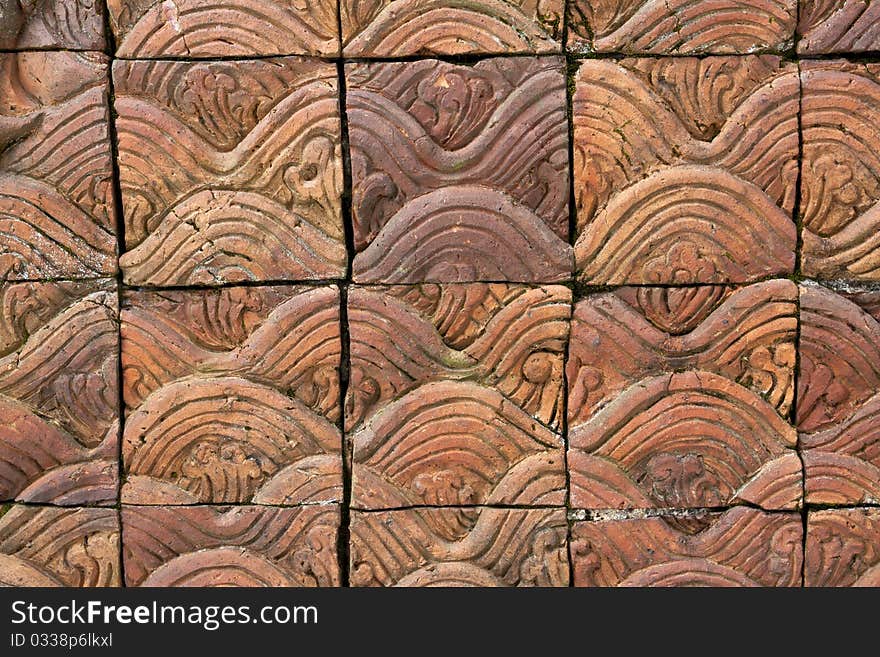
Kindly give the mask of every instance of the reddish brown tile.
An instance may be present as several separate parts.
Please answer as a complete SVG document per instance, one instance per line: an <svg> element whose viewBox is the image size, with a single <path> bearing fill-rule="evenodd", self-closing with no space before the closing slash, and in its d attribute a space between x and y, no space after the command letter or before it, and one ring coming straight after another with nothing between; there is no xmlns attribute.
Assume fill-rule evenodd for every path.
<svg viewBox="0 0 880 657"><path fill-rule="evenodd" d="M568 46L576 51L616 52L636 54L745 54L768 49L783 50L790 49L794 34L797 12L797 0L717 0L710 3L697 0L571 0L568 4Z"/></svg>
<svg viewBox="0 0 880 657"><path fill-rule="evenodd" d="M434 508L383 512L353 512L351 524L351 586L391 586L410 587L455 586L496 587L505 586L567 586L569 579L567 547L567 526L564 511L560 509Z"/></svg>
<svg viewBox="0 0 880 657"><path fill-rule="evenodd" d="M848 586L863 587L880 587L880 509L863 508L814 511L808 515L805 561L805 586L842 587Z"/></svg>
<svg viewBox="0 0 880 657"><path fill-rule="evenodd" d="M0 586L24 587L120 587L119 536L117 510L88 508L68 509L17 505L0 509Z"/></svg>
<svg viewBox="0 0 880 657"><path fill-rule="evenodd" d="M234 507L122 507L124 576L127 586L166 587L195 586L294 587L339 586L340 580L336 548L340 513L337 505L288 508L244 506Z"/></svg>
<svg viewBox="0 0 880 657"><path fill-rule="evenodd" d="M116 273L115 212L113 202L111 154L108 136L107 64L105 56L95 53L47 52L0 53L0 193L0 280L97 277Z"/></svg>
<svg viewBox="0 0 880 657"><path fill-rule="evenodd" d="M107 0L111 25L116 39L117 56L129 58L189 57L196 58L311 54L331 57L339 53L336 0Z"/></svg>
<svg viewBox="0 0 880 657"><path fill-rule="evenodd" d="M378 410L430 381L471 381L497 390L544 424L559 430L563 403L563 359L568 338L571 313L571 290L561 286L534 287L503 283L355 286L349 290L348 305L351 345L351 383L346 404L346 426L354 430Z"/></svg>
<svg viewBox="0 0 880 657"><path fill-rule="evenodd" d="M341 434L335 423L340 419L339 365L341 352L338 290L334 287L282 287L237 287L207 290L126 293L122 316L122 359L124 396L128 411L121 448L127 476L122 500L137 504L243 503L292 504L341 500Z"/></svg>
<svg viewBox="0 0 880 657"><path fill-rule="evenodd" d="M576 75L573 103L575 194L578 232L575 248L577 277L586 284L674 284L747 282L772 275L793 273L795 261L796 228L791 216L795 200L798 169L798 120L799 86L797 65L773 56L735 57L585 60Z"/></svg>
<svg viewBox="0 0 880 657"><path fill-rule="evenodd" d="M116 62L113 69L118 117L119 157L127 252L119 259L127 283L165 286L250 281L326 279L345 275L346 257L341 216L342 171L336 69L331 63L295 58L229 62Z"/></svg>
<svg viewBox="0 0 880 657"><path fill-rule="evenodd" d="M797 419L806 473L806 500L818 504L841 504L880 503L880 338L880 294L875 290L860 291L850 287L838 294L826 288L813 284L802 286L800 295L801 325Z"/></svg>
<svg viewBox="0 0 880 657"><path fill-rule="evenodd" d="M572 529L571 548L575 586L590 587L626 586L633 587L685 587L689 586L740 587L763 586L800 587L803 558L803 532L801 516L793 513L766 513L747 508L735 508L722 513L698 514L683 517L667 516L575 522Z"/></svg>
<svg viewBox="0 0 880 657"><path fill-rule="evenodd" d="M563 361L569 328L571 292L561 285L532 288L520 285L476 283L368 288L355 287L350 291L348 312L351 341L351 378L346 405L346 425L353 448L353 505L365 508L394 508L413 505L524 504L562 504L566 493L562 438L553 431L560 427L563 404Z"/></svg>
<svg viewBox="0 0 880 657"><path fill-rule="evenodd" d="M406 63L350 64L346 66L352 166L354 242L353 280L368 283L466 282L470 281L555 282L569 278L572 266L568 235L568 134L565 112L565 80L561 58L486 59L470 67L431 60Z"/></svg>
<svg viewBox="0 0 880 657"><path fill-rule="evenodd" d="M740 288L709 286L686 288L625 288L589 296L575 305L567 366L571 505L582 509L715 507L744 502L770 509L793 509L800 504L802 479L794 429L785 421L792 403L797 323L797 287L788 280L774 280Z"/></svg>
<svg viewBox="0 0 880 657"><path fill-rule="evenodd" d="M880 141L880 64L852 63L838 61L802 62L803 100L802 120L803 130L803 159L801 216L803 223L803 270L806 275L817 278L880 281L880 158L876 146Z"/></svg>
<svg viewBox="0 0 880 657"><path fill-rule="evenodd" d="M797 31L799 38L797 49L799 54L849 53L880 50L880 4L866 0L800 0L800 17Z"/></svg>
<svg viewBox="0 0 880 657"><path fill-rule="evenodd" d="M117 295L111 283L0 283L0 469L0 499L69 505L114 503L117 495L118 469L118 340Z"/></svg>
<svg viewBox="0 0 880 657"><path fill-rule="evenodd" d="M31 1L12 0L3 3L0 13L0 49L5 50L51 48L70 50L103 50L105 45L103 24L104 16L104 3L100 0L53 0Z"/></svg>
<svg viewBox="0 0 880 657"><path fill-rule="evenodd" d="M476 0L465 2L450 0L340 0L342 35L344 54L348 57L381 57L415 55L436 55L526 53L541 53L560 52L560 43L563 27L564 0Z"/></svg>

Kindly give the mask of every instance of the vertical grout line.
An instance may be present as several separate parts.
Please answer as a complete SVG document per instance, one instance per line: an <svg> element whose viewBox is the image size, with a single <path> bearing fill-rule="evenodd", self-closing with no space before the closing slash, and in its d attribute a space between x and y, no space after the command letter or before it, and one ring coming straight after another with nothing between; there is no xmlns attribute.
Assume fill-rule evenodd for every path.
<svg viewBox="0 0 880 657"><path fill-rule="evenodd" d="M347 102L347 92L343 51L342 18L342 0L337 0L337 32L339 40L339 58L336 63L338 84L341 158L343 174L343 187L341 201L341 211L347 256L345 278L340 284L340 337L341 341L340 386L342 469L343 476L342 497L340 505L340 525L338 535L337 553L340 572L340 584L344 587L350 587L350 530L351 476L351 451L347 433L345 408L350 380L350 341L348 315L348 293L352 280L352 263L355 252L351 207L352 183Z"/></svg>
<svg viewBox="0 0 880 657"><path fill-rule="evenodd" d="M125 229L119 166L118 136L116 127L115 92L113 76L113 65L115 60L116 44L110 21L109 3L103 2L103 23L107 58L107 113L108 139L110 148L113 201L116 224L117 238L116 286L117 298L116 324L117 328L117 405L119 425L117 435L117 486L116 507L119 532L119 552L120 586L125 587L125 578L121 492L124 475L122 451L125 417L124 388L123 383L121 317L122 312L124 283L122 270L119 265L119 258L125 250Z"/></svg>
<svg viewBox="0 0 880 657"><path fill-rule="evenodd" d="M576 214L574 172L573 110L574 76L577 69L577 63L567 49L569 6L569 0L566 0L563 5L562 53L565 70L566 103L565 107L568 132L568 149L569 203L568 240L569 244L574 244L576 237ZM572 551L573 523L569 518L571 507L571 493L570 470L568 462L569 429L568 422L568 410L569 384L567 375L575 299L575 286L571 285L571 313L569 319L569 331L563 357L562 386L562 416L560 421L563 443L563 461L565 469L565 509L567 533L566 547L569 570L568 587L574 587L574 563Z"/></svg>

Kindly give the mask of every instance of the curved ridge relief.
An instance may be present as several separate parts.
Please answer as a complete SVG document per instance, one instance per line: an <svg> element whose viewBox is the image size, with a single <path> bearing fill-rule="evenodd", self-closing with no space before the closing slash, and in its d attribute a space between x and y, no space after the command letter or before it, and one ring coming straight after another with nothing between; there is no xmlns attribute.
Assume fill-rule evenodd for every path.
<svg viewBox="0 0 880 657"><path fill-rule="evenodd" d="M797 325L797 286L789 280L771 280L732 290L722 286L703 286L696 288L636 288L592 295L575 305L567 373L570 388L569 415L572 425L586 421L597 407L637 380L664 371L696 369L714 372L735 381L761 395L785 417L794 397L793 374Z"/></svg>
<svg viewBox="0 0 880 657"><path fill-rule="evenodd" d="M594 33L593 48L601 52L619 52L661 54L710 53L740 54L764 49L783 48L791 41L796 19L793 3L782 0L727 0L707 5L696 0L648 0L637 3L628 3L623 11L611 9L620 3L605 1L590 4L588 11Z"/></svg>
<svg viewBox="0 0 880 657"><path fill-rule="evenodd" d="M249 501L284 468L313 456L338 453L341 439L337 428L324 418L294 399L272 388L234 377L205 379L183 379L161 388L147 398L128 418L123 437L123 454L127 472L133 475L151 477L172 483L202 502L241 503ZM145 495L132 491L131 495L144 500ZM337 494L341 481L330 491Z"/></svg>
<svg viewBox="0 0 880 657"><path fill-rule="evenodd" d="M345 270L346 254L344 245L303 216L258 193L218 189L201 191L183 199L169 209L155 231L136 247L119 257L128 284L185 285L267 280L333 278Z"/></svg>
<svg viewBox="0 0 880 657"><path fill-rule="evenodd" d="M798 52L804 54L857 52L880 49L880 6L869 2L826 2L811 3L802 8L798 31L801 36L798 42Z"/></svg>
<svg viewBox="0 0 880 657"><path fill-rule="evenodd" d="M77 504L97 504L110 502L116 498L117 470L115 459L115 424L101 445L93 449L86 448L73 437L34 414L24 404L0 395L0 414L4 419L4 428L0 435L0 499L16 499L27 502L68 505Z"/></svg>
<svg viewBox="0 0 880 657"><path fill-rule="evenodd" d="M552 456L563 448L561 439L494 390L465 382L435 382L423 385L374 414L352 438L354 450L354 494L358 504L371 508L379 500L402 495L415 504L444 505L481 504L509 487L503 483L508 476L519 485L496 502L505 503L531 485L531 472L538 478L555 475L556 491L547 494L545 485L538 488L545 499L561 502L564 486L563 461ZM524 475L515 474L515 465L534 455L542 455ZM391 487L399 493L385 493L383 489Z"/></svg>
<svg viewBox="0 0 880 657"><path fill-rule="evenodd" d="M799 382L797 425L803 433L823 430L848 418L880 389L880 346L876 337L880 334L880 322L851 301L826 288L815 285L801 285L800 292L801 324L801 362Z"/></svg>
<svg viewBox="0 0 880 657"><path fill-rule="evenodd" d="M512 4L498 0L482 0L475 2L464 0L401 0L387 5L371 17L366 25L353 24L350 20L345 27L343 37L348 39L344 46L344 55L397 56L430 53L450 55L472 53L543 52L558 52L559 45L542 25L534 18L526 16ZM456 25L453 34L445 26Z"/></svg>
<svg viewBox="0 0 880 657"><path fill-rule="evenodd" d="M202 57L209 56L245 56L300 53L322 55L338 54L338 44L335 32L335 3L319 0L300 5L262 0L227 0L221 4L211 0L175 0L174 4L155 2L128 24L117 23L118 45L117 56L130 58L172 56ZM116 15L118 21L125 15Z"/></svg>
<svg viewBox="0 0 880 657"><path fill-rule="evenodd" d="M26 177L7 173L0 176L0 233L4 247L0 260L0 278L54 278L75 276L95 276L114 273L116 265L112 262L116 252L115 238L112 233L97 225L91 217L49 185Z"/></svg>
<svg viewBox="0 0 880 657"><path fill-rule="evenodd" d="M451 190L437 190L411 200L388 221L368 247L356 255L353 264L354 277L357 282L405 283L504 280L515 282L553 282L567 280L572 267L571 249L536 215L500 192L480 187L458 187Z"/></svg>

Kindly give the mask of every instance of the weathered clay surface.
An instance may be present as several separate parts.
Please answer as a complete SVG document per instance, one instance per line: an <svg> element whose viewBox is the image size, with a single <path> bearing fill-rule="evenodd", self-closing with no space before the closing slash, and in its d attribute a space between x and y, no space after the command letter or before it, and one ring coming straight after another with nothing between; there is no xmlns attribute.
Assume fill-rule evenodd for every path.
<svg viewBox="0 0 880 657"><path fill-rule="evenodd" d="M117 497L118 447L118 341L117 294L110 283L0 283L0 499L68 505L114 503Z"/></svg>
<svg viewBox="0 0 880 657"><path fill-rule="evenodd" d="M586 60L576 74L573 102L574 142L574 174L577 215L576 266L578 279L587 284L675 284L745 282L773 275L793 273L795 261L796 228L792 218L797 182L799 84L797 66L774 56L734 57Z"/></svg>
<svg viewBox="0 0 880 657"><path fill-rule="evenodd" d="M104 50L104 2L99 0L4 0L0 4L0 50L20 50L46 48L53 48L69 50Z"/></svg>
<svg viewBox="0 0 880 657"><path fill-rule="evenodd" d="M111 152L108 136L107 60L99 53L40 52L0 53L0 228L0 280L97 277L116 273L115 213L113 200Z"/></svg>
<svg viewBox="0 0 880 657"><path fill-rule="evenodd" d="M805 586L839 587L843 586L880 587L880 508L855 508L814 511L808 515L805 561Z"/></svg>
<svg viewBox="0 0 880 657"><path fill-rule="evenodd" d="M381 512L353 512L351 527L351 586L399 586L404 587L459 586L495 587L506 586L567 586L569 579L566 518L563 509L448 508L444 509L415 509Z"/></svg>
<svg viewBox="0 0 880 657"><path fill-rule="evenodd" d="M415 55L433 55L539 53L559 52L563 26L564 0L340 0L342 36L344 55L348 57L381 57Z"/></svg>
<svg viewBox="0 0 880 657"><path fill-rule="evenodd" d="M356 255L353 262L354 281L368 283L465 282L471 281L552 282L568 279L572 266L568 235L568 140L563 59L551 58L486 59L470 67L431 60L407 63L353 64L346 65L352 165L352 215Z"/></svg>
<svg viewBox="0 0 880 657"><path fill-rule="evenodd" d="M562 438L554 432L560 427L563 404L563 360L568 336L571 292L559 285L534 288L520 285L480 283L354 288L350 291L348 312L351 341L351 376L346 407L346 424L353 449L353 505L363 508L395 508L413 505L532 504L563 504L566 495Z"/></svg>
<svg viewBox="0 0 880 657"><path fill-rule="evenodd" d="M288 508L250 506L224 507L199 506L191 507L124 507L122 513L125 578L127 586L170 587L191 586L292 587L339 586L339 573L336 549L340 509L335 505Z"/></svg>
<svg viewBox="0 0 880 657"><path fill-rule="evenodd" d="M797 329L797 286L789 280L772 280L743 287L721 286L679 287L632 287L588 295L576 303L572 324L572 339L567 365L569 388L569 420L573 425L585 421L596 411L615 399L627 388L648 376L689 369L705 370L724 376L763 397L784 418L788 417L794 395L795 340Z"/></svg>
<svg viewBox="0 0 880 657"><path fill-rule="evenodd" d="M122 317L122 360L124 395L127 411L122 450L127 476L122 495L125 502L140 504L242 503L285 504L341 500L341 434L335 423L340 419L339 365L341 352L338 290L334 287L280 287L237 287L207 290L126 293Z"/></svg>
<svg viewBox="0 0 880 657"><path fill-rule="evenodd" d="M25 587L100 587L121 586L118 515L116 510L87 508L69 509L28 506L14 506L0 511L0 586Z"/></svg>
<svg viewBox="0 0 880 657"><path fill-rule="evenodd" d="M351 378L346 405L346 427L355 428L378 410L424 384L433 381L471 381L496 390L550 428L560 428L563 400L563 364L571 313L571 292L563 286L532 287L504 283L426 284L415 286L353 287L348 296L349 331L351 338Z"/></svg>
<svg viewBox="0 0 880 657"><path fill-rule="evenodd" d="M800 295L801 325L797 420L806 473L806 500L818 504L839 504L880 503L880 355L880 294L875 291L858 292L857 287L840 293L813 284L802 286Z"/></svg>
<svg viewBox="0 0 880 657"><path fill-rule="evenodd" d="M232 62L115 62L113 69L118 117L119 157L127 252L119 259L127 283L165 286L251 281L324 279L344 276L346 259L341 214L342 177L337 83L334 65L312 60L287 58Z"/></svg>
<svg viewBox="0 0 880 657"><path fill-rule="evenodd" d="M871 0L801 0L798 29L798 52L806 55L832 53L855 53L880 50L880 4Z"/></svg>
<svg viewBox="0 0 880 657"><path fill-rule="evenodd" d="M684 519L668 516L618 520L575 522L572 530L571 549L575 586L681 587L686 586L734 587L761 586L800 586L803 557L803 529L799 514L770 514L747 508L736 508L725 512Z"/></svg>
<svg viewBox="0 0 880 657"><path fill-rule="evenodd" d="M803 100L803 163L801 212L803 224L803 270L806 275L821 279L880 281L880 155L874 145L880 137L880 65L837 61L802 62Z"/></svg>
<svg viewBox="0 0 880 657"><path fill-rule="evenodd" d="M570 428L568 461L571 479L571 500L574 507L600 509L625 508L694 508L726 506L740 501L771 509L791 509L799 505L801 489L801 464L795 452L796 431L756 394L726 378L709 372L695 370L646 378L628 388L584 423Z"/></svg>
<svg viewBox="0 0 880 657"><path fill-rule="evenodd" d="M241 57L271 55L310 55L333 56L339 53L336 0L107 0L111 23L117 45L117 57L146 58L179 57L188 58Z"/></svg>
<svg viewBox="0 0 880 657"><path fill-rule="evenodd" d="M570 0L568 4L568 46L576 51L616 52L638 54L744 54L766 49L781 50L789 48L793 39L797 14L797 0L718 0L711 2L696 0Z"/></svg>

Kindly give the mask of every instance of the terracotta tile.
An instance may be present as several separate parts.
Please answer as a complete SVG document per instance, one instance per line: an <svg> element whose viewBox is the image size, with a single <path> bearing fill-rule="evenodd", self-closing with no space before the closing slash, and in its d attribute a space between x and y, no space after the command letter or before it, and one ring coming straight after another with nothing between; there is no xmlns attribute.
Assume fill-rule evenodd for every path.
<svg viewBox="0 0 880 657"><path fill-rule="evenodd" d="M880 64L852 63L837 61L802 62L803 100L803 163L801 212L803 224L803 272L815 278L880 281L880 158L875 145L880 141Z"/></svg>
<svg viewBox="0 0 880 657"><path fill-rule="evenodd" d="M793 509L800 504L802 482L801 463L795 451L796 433L786 420L792 403L797 323L797 287L788 280L773 280L744 287L622 288L589 296L575 304L567 369L571 506L594 509L715 507L744 502L770 509Z"/></svg>
<svg viewBox="0 0 880 657"><path fill-rule="evenodd" d="M790 48L793 41L797 14L797 0L719 0L709 3L696 0L571 0L568 5L568 46L576 51L616 52L638 54L745 54L768 49L780 51Z"/></svg>
<svg viewBox="0 0 880 657"><path fill-rule="evenodd" d="M0 53L0 193L0 280L97 277L116 273L115 212L113 202L111 152L108 136L107 59L99 53L47 52Z"/></svg>
<svg viewBox="0 0 880 657"><path fill-rule="evenodd" d="M800 0L800 18L797 31L799 38L797 49L800 54L813 54L859 52L880 50L880 5L870 0L824 0L820 2L813 0Z"/></svg>
<svg viewBox="0 0 880 657"><path fill-rule="evenodd" d="M333 64L296 58L229 62L115 62L113 69L118 117L119 161L128 251L120 259L126 283L166 286L251 281L328 279L345 275L346 257L341 216L342 179L337 78Z"/></svg>
<svg viewBox="0 0 880 657"><path fill-rule="evenodd" d="M800 371L798 390L797 419L806 472L806 500L816 504L839 504L880 503L880 328L880 292L849 287L839 293L814 284L801 286L800 303L801 314Z"/></svg>
<svg viewBox="0 0 880 657"><path fill-rule="evenodd" d="M0 50L19 50L45 48L54 48L70 50L103 50L105 46L103 25L104 17L104 3L100 0L46 0L35 2L13 1L4 3L0 18Z"/></svg>
<svg viewBox="0 0 880 657"><path fill-rule="evenodd" d="M166 587L196 586L293 587L340 586L337 552L337 537L340 513L337 505L290 508L244 506L232 507L193 506L187 507L122 507L124 577L127 586Z"/></svg>
<svg viewBox="0 0 880 657"><path fill-rule="evenodd" d="M563 509L434 508L380 512L353 512L351 523L351 586L389 586L410 587L455 586L496 587L507 586L567 586L569 581L566 519Z"/></svg>
<svg viewBox="0 0 880 657"><path fill-rule="evenodd" d="M571 549L575 586L684 587L690 586L733 587L757 586L800 587L803 556L803 530L801 517L794 513L767 513L748 508L735 508L722 513L701 513L682 517L662 516L575 522L572 529Z"/></svg>
<svg viewBox="0 0 880 657"><path fill-rule="evenodd" d="M812 511L808 515L805 563L805 586L842 587L846 586L867 587L880 587L880 509L861 508Z"/></svg>
<svg viewBox="0 0 880 657"><path fill-rule="evenodd" d="M340 0L343 48L345 57L381 57L415 55L497 54L510 53L560 53L563 24L564 0L479 0L464 2L453 0Z"/></svg>
<svg viewBox="0 0 880 657"><path fill-rule="evenodd" d="M341 434L335 423L340 419L339 365L341 352L338 289L333 287L235 287L213 290L126 292L122 316L122 350L123 388L127 411L122 450L127 477L122 492L124 501L139 504L239 503L292 504L341 500Z"/></svg>
<svg viewBox="0 0 880 657"><path fill-rule="evenodd" d="M562 504L565 496L563 441L558 434L563 406L563 361L569 329L571 291L562 286L529 287L520 285L479 283L351 288L348 313L351 339L351 378L346 405L346 426L353 448L353 505L366 508L393 508L412 505L513 504Z"/></svg>
<svg viewBox="0 0 880 657"><path fill-rule="evenodd" d="M368 283L465 282L472 281L553 282L568 279L571 269L571 250L568 244L568 134L565 110L565 80L561 58L491 58L470 66L427 60L406 63L350 64L346 66L352 166L354 241L353 280Z"/></svg>
<svg viewBox="0 0 880 657"><path fill-rule="evenodd" d="M0 510L0 586L24 587L120 587L119 538L118 514L116 510L88 508L70 509L14 505Z"/></svg>
<svg viewBox="0 0 880 657"><path fill-rule="evenodd" d="M740 283L794 271L797 228L792 220L798 170L798 122L799 84L796 64L783 62L776 56L586 60L576 74L573 104L575 193L577 214L576 267L580 281L590 284L653 284Z"/></svg>
<svg viewBox="0 0 880 657"><path fill-rule="evenodd" d="M28 283L0 283L0 478L0 499L68 505L114 503L117 495L118 469L118 340L117 295L112 283Z"/></svg>
<svg viewBox="0 0 880 657"><path fill-rule="evenodd" d="M337 0L107 0L111 25L117 43L117 56L131 58L183 57L188 58L237 57L304 54L328 56L338 55Z"/></svg>

